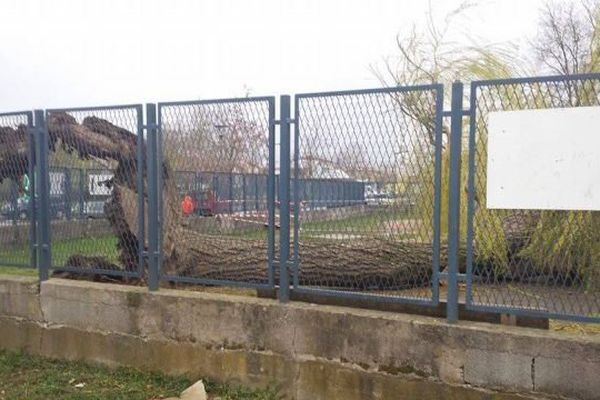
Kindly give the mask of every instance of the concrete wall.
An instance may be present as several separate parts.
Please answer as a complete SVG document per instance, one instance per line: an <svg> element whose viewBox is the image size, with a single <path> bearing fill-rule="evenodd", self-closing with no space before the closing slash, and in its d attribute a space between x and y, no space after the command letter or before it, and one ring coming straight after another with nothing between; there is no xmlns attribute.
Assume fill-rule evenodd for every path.
<svg viewBox="0 0 600 400"><path fill-rule="evenodd" d="M126 365L201 376L259 386L278 384L289 399L504 399L545 398L551 394L586 399L600 399L600 338L572 336L533 329L467 322L451 325L440 319L341 307L293 303L281 305L276 300L166 289L151 294L144 288L78 281L53 279L40 286L32 279L0 277L0 348L21 349L46 356L93 361L111 365Z"/></svg>

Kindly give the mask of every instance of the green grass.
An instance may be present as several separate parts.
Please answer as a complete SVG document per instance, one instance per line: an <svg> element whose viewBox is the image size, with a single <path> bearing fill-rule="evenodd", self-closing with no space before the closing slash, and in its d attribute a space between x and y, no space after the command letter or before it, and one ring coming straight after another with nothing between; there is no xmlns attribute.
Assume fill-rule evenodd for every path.
<svg viewBox="0 0 600 400"><path fill-rule="evenodd" d="M338 218L311 220L305 220L301 222L300 229L309 234L303 239L311 239L310 233L334 234L339 233L341 234L362 233L367 235L372 234L380 234L386 232L385 222L393 222L416 217L408 211L394 208L380 208L376 210L370 210L362 214L356 213L350 214L344 217ZM261 239L266 241L267 235L265 228L247 230L239 229L226 236L234 238L255 239ZM397 237L407 238L412 237L415 234L398 232ZM290 229L294 230L294 222L292 217L290 222L291 226Z"/></svg>
<svg viewBox="0 0 600 400"><path fill-rule="evenodd" d="M304 231L315 233L359 233L370 232L375 233L385 231L383 225L385 221L396 221L408 217L406 211L395 209L380 209L363 214L354 214L338 219L303 221L300 228ZM63 240L52 241L52 266L63 266L71 255L78 254L92 256L102 256L107 258L109 262L119 264L119 253L117 247L117 239L113 234L95 237L85 237ZM28 244L24 243L23 245L0 249L0 263L21 264L27 265L30 260ZM239 238L259 240L267 240L267 229L261 228L247 230L239 229L226 236L233 238ZM0 273L15 275L35 276L36 272L32 269L0 266ZM404 237L410 236L407 234L399 234Z"/></svg>
<svg viewBox="0 0 600 400"><path fill-rule="evenodd" d="M173 377L158 373L145 372L129 368L118 368L114 369L77 362L58 361L16 353L0 351L0 400L49 400L53 399L70 400L148 400L180 395L182 391L193 383L191 379L184 377ZM253 390L241 387L236 387L205 380L205 386L209 395L224 400L274 400L280 397L272 390Z"/></svg>
<svg viewBox="0 0 600 400"><path fill-rule="evenodd" d="M111 262L118 264L118 259L117 238L112 235L106 235L95 237L85 237L65 240L61 240L52 242L52 264L56 266L63 266L67 260L72 254L93 255L104 256ZM0 264L3 260L12 263L22 263L26 264L30 262L28 244L24 244L23 246L0 250Z"/></svg>
<svg viewBox="0 0 600 400"><path fill-rule="evenodd" d="M38 272L37 269L22 267L0 266L0 274L7 275L31 276L33 277L38 276Z"/></svg>
<svg viewBox="0 0 600 400"><path fill-rule="evenodd" d="M337 232L367 232L372 231L374 232L382 230L383 223L387 221L395 221L404 219L411 216L406 211L392 208L387 209L383 208L375 211L371 211L363 214L354 214L343 218L335 219L309 220L301 222L301 229L308 231Z"/></svg>

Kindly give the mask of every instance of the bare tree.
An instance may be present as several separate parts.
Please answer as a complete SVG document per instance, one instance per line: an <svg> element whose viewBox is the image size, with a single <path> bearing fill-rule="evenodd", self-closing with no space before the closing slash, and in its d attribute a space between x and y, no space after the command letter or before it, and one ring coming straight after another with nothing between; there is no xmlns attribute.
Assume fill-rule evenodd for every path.
<svg viewBox="0 0 600 400"><path fill-rule="evenodd" d="M600 64L600 33L598 23L600 15L600 2L597 0L583 1L559 2L553 1L546 3L541 13L538 35L532 44L537 60L546 69L553 73L565 75L598 71Z"/></svg>
<svg viewBox="0 0 600 400"><path fill-rule="evenodd" d="M407 35L398 35L396 39L398 55L384 59L383 66L373 66L372 70L381 83L388 87L432 83L443 83L448 84L459 79L465 80L507 77L518 74L519 63L514 63L514 49L508 45L483 45L479 44L463 45L448 39L454 28L457 18L475 6L473 2L465 1L445 16L441 25L436 22L430 2L425 28L419 29L414 25ZM431 100L426 101L421 94L412 91L393 95L395 106L399 108L406 117L425 129L423 132L412 132L417 135L425 134L428 141L433 145L435 141L434 108L436 103ZM449 127L444 123L442 132L446 138L449 133Z"/></svg>
<svg viewBox="0 0 600 400"><path fill-rule="evenodd" d="M213 172L240 173L266 173L268 156L268 139L266 119L259 116L248 115L248 111L238 104L211 106L203 108L194 108L185 113L183 117L171 115L165 119L164 149L175 170L187 170Z"/></svg>

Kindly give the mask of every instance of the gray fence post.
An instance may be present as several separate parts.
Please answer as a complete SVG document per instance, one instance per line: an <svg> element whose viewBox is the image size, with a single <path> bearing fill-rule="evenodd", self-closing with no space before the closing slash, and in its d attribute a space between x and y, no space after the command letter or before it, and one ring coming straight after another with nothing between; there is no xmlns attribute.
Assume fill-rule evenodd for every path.
<svg viewBox="0 0 600 400"><path fill-rule="evenodd" d="M48 135L44 110L34 110L34 118L36 141L36 165L37 185L36 185L38 201L37 202L36 218L38 225L37 233L38 253L38 270L40 282L48 279L51 260L51 252L50 223L49 219L50 215L49 207L50 203L49 188L48 146Z"/></svg>
<svg viewBox="0 0 600 400"><path fill-rule="evenodd" d="M279 298L281 302L285 302L289 301L289 273L288 266L290 242L290 137L290 96L284 95L280 97L280 174L279 191L280 213L280 255Z"/></svg>
<svg viewBox="0 0 600 400"><path fill-rule="evenodd" d="M158 175L158 140L156 120L156 104L146 104L146 122L147 144L146 150L148 194L148 270L148 284L149 290L153 291L158 290L159 282L159 259L160 255L159 242L159 209L158 186L159 182Z"/></svg>
<svg viewBox="0 0 600 400"><path fill-rule="evenodd" d="M37 237L36 206L37 202L36 195L36 185L37 185L35 177L36 159L36 132L34 128L34 122L32 114L28 113L27 119L28 129L28 158L29 200L29 205L28 209L29 213L28 218L30 225L29 239L30 241L30 263L32 268L37 268L38 262L37 258L38 246Z"/></svg>
<svg viewBox="0 0 600 400"><path fill-rule="evenodd" d="M299 104L298 97L294 97L294 128L293 135L294 145L293 164L294 168L293 183L293 191L294 195L293 202L293 234L292 273L292 287L295 288L299 287L299 240L300 218L300 203L301 205L299 185L302 181L303 191L306 189L306 180L304 179L300 182L300 145Z"/></svg>
<svg viewBox="0 0 600 400"><path fill-rule="evenodd" d="M137 108L137 118L136 147L136 173L137 175L136 184L138 195L137 197L138 203L138 272L140 277L142 277L143 273L145 258L145 247L146 227L144 189L144 171L147 171L147 166L144 165L144 138L143 115L143 106L140 104Z"/></svg>
<svg viewBox="0 0 600 400"><path fill-rule="evenodd" d="M463 104L463 84L457 81L452 84L451 117L450 150L449 200L448 211L448 270L447 283L448 287L447 300L447 320L455 323L458 319L458 272L460 237L460 191L462 132Z"/></svg>
<svg viewBox="0 0 600 400"><path fill-rule="evenodd" d="M265 177L266 191L266 199L267 221L268 229L267 236L268 258L268 282L271 287L275 287L275 206L275 182L276 178L275 171L276 147L275 132L275 101L274 98L269 101L268 110L269 129L268 130L268 171ZM257 213L259 208L258 197L258 174L255 178Z"/></svg>

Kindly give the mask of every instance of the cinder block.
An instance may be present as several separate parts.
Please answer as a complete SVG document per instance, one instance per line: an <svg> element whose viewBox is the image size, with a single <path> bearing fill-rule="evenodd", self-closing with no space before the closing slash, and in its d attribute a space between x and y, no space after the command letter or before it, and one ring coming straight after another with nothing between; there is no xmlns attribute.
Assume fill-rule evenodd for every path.
<svg viewBox="0 0 600 400"><path fill-rule="evenodd" d="M24 318L29 320L42 321L42 312L40 306L39 288L37 278L31 277L14 277L12 276L5 279L0 279L0 315Z"/></svg>
<svg viewBox="0 0 600 400"><path fill-rule="evenodd" d="M519 354L493 352L488 350L483 351L469 348L466 352L464 371L464 376L465 382L477 386L490 387L514 390L516 391L521 390L529 391L533 390L532 367L532 357Z"/></svg>
<svg viewBox="0 0 600 400"><path fill-rule="evenodd" d="M576 360L555 359L544 357L535 358L534 371L534 382L536 391L568 396L575 396L582 399L600 399L600 364Z"/></svg>

